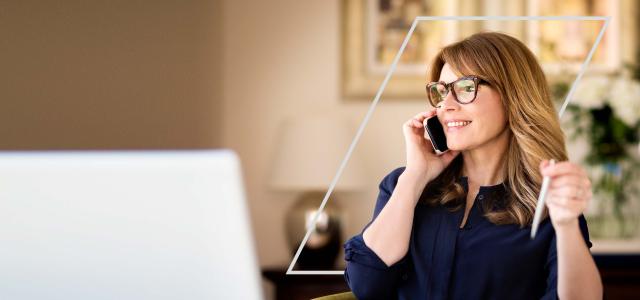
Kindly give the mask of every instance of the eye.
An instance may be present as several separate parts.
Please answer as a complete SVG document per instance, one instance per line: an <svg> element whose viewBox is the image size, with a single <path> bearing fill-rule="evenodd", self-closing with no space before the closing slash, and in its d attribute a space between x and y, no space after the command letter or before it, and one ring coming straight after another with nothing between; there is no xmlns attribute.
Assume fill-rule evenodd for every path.
<svg viewBox="0 0 640 300"><path fill-rule="evenodd" d="M456 91L465 92L475 92L475 83L471 80L466 79L459 81L456 85Z"/></svg>

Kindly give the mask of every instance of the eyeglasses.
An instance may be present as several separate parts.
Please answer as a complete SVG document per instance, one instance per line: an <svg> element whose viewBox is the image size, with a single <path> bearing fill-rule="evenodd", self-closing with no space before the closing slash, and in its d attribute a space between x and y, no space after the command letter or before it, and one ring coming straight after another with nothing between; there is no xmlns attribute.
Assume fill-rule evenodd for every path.
<svg viewBox="0 0 640 300"><path fill-rule="evenodd" d="M426 85L426 89L430 103L433 107L437 107L446 97L450 91L453 91L454 99L461 104L468 104L474 101L477 95L478 85L483 84L487 84L489 83L485 80L473 75L462 77L450 83L446 83L442 81L429 83Z"/></svg>

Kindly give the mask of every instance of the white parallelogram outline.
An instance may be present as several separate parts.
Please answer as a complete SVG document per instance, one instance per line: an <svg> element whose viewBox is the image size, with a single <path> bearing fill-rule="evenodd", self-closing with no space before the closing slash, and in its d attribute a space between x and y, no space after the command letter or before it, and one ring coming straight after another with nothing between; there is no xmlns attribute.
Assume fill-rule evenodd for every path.
<svg viewBox="0 0 640 300"><path fill-rule="evenodd" d="M559 117L562 116L574 92L577 83L583 75L611 19L611 16L418 16L414 20L399 50L394 59L392 64L376 94L374 99L347 152L319 208L314 216L311 224L308 228L303 240L299 246L295 255L285 275L343 275L345 271L325 270L320 270L316 271L308 270L292 270L295 264L312 231L313 227L316 223L319 215L323 210L329 197L337 183L353 151L361 136L363 131L379 100L382 93L395 69L398 62L416 26L419 21L448 20L460 21L479 20L492 20L511 21L515 20L530 21L547 21L551 20L566 21L605 21L597 37L595 42L582 65L576 78L571 87L559 112Z"/></svg>

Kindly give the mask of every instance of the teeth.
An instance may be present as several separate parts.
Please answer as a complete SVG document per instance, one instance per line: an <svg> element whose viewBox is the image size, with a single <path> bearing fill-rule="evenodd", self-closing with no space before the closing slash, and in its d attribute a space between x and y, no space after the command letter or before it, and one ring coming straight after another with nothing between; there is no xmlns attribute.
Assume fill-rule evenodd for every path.
<svg viewBox="0 0 640 300"><path fill-rule="evenodd" d="M468 124L472 122L468 121L460 121L458 122L448 122L447 125L449 127L459 127L468 125Z"/></svg>

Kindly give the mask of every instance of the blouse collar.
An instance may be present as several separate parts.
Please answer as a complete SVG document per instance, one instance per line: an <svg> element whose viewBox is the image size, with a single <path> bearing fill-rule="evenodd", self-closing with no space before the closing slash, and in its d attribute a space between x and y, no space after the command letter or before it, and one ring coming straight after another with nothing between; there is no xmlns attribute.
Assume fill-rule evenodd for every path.
<svg viewBox="0 0 640 300"><path fill-rule="evenodd" d="M483 194L489 192L498 192L505 191L504 182L494 185L480 186L479 191L478 193ZM468 191L468 177L466 176L461 176L459 180L461 182L465 189L465 191Z"/></svg>

